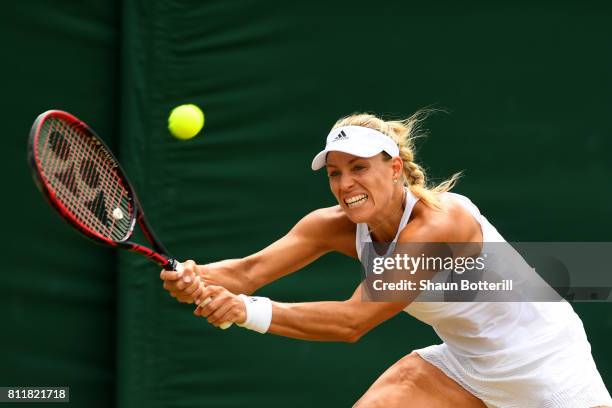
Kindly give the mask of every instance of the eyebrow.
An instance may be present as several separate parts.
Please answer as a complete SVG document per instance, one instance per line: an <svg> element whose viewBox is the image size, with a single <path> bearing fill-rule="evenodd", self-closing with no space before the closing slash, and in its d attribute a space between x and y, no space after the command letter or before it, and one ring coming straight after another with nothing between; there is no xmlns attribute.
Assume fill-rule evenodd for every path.
<svg viewBox="0 0 612 408"><path fill-rule="evenodd" d="M363 159L365 158L359 157L355 157L355 158L348 161L348 164L350 164L355 161L358 160ZM330 163L326 163L326 166L329 167L338 167L335 165Z"/></svg>

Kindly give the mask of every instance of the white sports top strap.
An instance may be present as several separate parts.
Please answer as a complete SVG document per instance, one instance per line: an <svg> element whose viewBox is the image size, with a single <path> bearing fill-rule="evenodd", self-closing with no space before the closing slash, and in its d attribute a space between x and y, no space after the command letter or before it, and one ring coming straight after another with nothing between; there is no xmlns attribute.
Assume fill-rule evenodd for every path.
<svg viewBox="0 0 612 408"><path fill-rule="evenodd" d="M399 235L409 221L412 210L419 199L411 192L409 188L405 188L405 193L406 195L404 212L403 212L398 229L392 242L384 255L387 256L394 250ZM365 223L358 223L356 226L356 248L359 259L361 259L361 251L364 244L372 242L372 240L368 225Z"/></svg>

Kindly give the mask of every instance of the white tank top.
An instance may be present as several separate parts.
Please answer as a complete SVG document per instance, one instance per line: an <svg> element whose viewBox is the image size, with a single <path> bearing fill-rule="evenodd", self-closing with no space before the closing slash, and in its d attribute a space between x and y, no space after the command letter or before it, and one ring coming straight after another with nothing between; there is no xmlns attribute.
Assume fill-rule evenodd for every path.
<svg viewBox="0 0 612 408"><path fill-rule="evenodd" d="M568 320L581 323L568 302L422 302L414 301L403 310L432 327L438 335L457 356L472 360L470 364L482 365L482 372L486 372L486 367L492 363L491 359L503 358L504 350L524 347L528 349L532 345L536 345L539 339L543 340L557 337L567 329ZM498 232L467 197L453 193L444 193L468 211L480 225L485 245L489 242L506 242ZM386 254L393 252L399 235L409 221L411 213L418 199L410 190L406 189L405 209L396 235ZM372 242L367 224L356 224L356 248L361 261L361 251L364 245Z"/></svg>

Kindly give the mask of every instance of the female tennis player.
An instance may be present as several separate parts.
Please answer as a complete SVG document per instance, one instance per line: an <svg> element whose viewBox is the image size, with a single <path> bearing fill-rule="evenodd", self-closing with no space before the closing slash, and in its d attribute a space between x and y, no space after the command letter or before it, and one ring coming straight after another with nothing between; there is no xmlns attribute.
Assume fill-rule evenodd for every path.
<svg viewBox="0 0 612 408"><path fill-rule="evenodd" d="M468 198L449 192L458 175L435 187L428 187L423 169L414 161L413 143L425 113L419 112L404 121L385 121L370 114L356 114L339 120L328 135L325 149L316 155L312 163L313 171L326 166L330 187L339 205L314 211L298 222L288 234L261 251L247 257L202 265L187 260L184 273L161 271L164 286L178 301L198 304L194 313L216 326L231 322L256 331L307 340L355 342L376 326L403 310L432 326L444 343L412 351L382 374L356 403L356 407L483 407L581 407L612 406L612 401L593 360L581 321L567 302L498 302L494 303L464 302L368 302L362 300L363 282L349 300L305 303L283 303L249 295L266 284L302 268L326 253L336 251L357 259L362 257L362 249L367 242L399 244L438 242L456 242L469 243L504 242L503 238Z"/></svg>

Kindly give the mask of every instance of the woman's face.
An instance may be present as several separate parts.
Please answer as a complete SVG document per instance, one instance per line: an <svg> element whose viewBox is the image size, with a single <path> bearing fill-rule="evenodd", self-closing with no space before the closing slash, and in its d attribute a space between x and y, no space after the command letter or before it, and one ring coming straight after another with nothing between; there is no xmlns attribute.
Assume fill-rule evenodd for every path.
<svg viewBox="0 0 612 408"><path fill-rule="evenodd" d="M327 154L327 172L331 190L341 207L352 221L356 223L368 223L384 213L385 208L389 209L396 185L392 180L399 178L401 159L397 158L384 161L382 153L370 158L364 158L341 152L334 151Z"/></svg>

